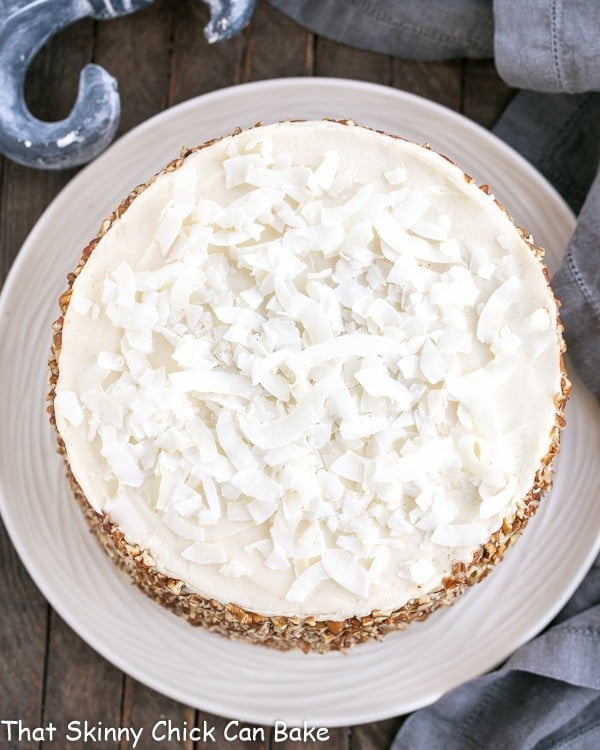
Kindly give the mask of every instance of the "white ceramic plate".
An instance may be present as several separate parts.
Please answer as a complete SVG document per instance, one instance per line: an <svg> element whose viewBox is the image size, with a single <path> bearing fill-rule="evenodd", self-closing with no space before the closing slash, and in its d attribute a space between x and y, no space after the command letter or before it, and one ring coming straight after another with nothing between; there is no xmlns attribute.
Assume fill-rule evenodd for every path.
<svg viewBox="0 0 600 750"><path fill-rule="evenodd" d="M279 652L238 643L193 628L146 598L112 565L88 531L71 496L45 413L46 371L51 322L57 315L56 296L64 289L66 273L74 267L86 242L95 234L101 220L136 183L144 181L185 145L193 145L237 127L289 117L349 117L368 125L429 143L455 160L478 180L487 182L514 215L547 248L550 268L556 268L574 226L573 216L554 190L520 157L486 131L451 111L409 94L369 84L331 79L285 79L245 85L197 98L161 114L131 132L73 180L46 211L23 246L4 289L0 306L0 391L3 401L0 425L0 505L10 536L35 582L63 618L101 654L134 677L169 696L202 709L248 721L271 723L278 719L309 722L328 726L357 724L407 712L431 702L448 689L496 665L548 623L580 581L600 547L600 474L596 468L600 447L600 412L593 398L576 381L567 413L568 421L553 490L517 546L491 576L448 609L381 642L357 647L348 654L312 655Z"/></svg>

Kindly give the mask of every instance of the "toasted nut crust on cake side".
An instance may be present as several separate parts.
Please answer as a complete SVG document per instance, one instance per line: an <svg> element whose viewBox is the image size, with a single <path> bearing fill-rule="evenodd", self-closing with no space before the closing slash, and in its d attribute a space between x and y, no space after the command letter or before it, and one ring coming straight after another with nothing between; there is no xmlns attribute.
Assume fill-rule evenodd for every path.
<svg viewBox="0 0 600 750"><path fill-rule="evenodd" d="M382 639L388 632L404 629L411 622L424 620L437 608L450 604L469 587L482 580L503 557L507 549L514 544L537 509L543 495L551 486L552 475L551 462L559 450L560 431L565 425L564 410L570 389L563 358L565 347L560 319L556 319L556 330L560 345L561 392L555 399L555 420L549 439L549 447L536 473L533 485L512 517L505 518L501 525L475 553L469 564L454 563L451 575L444 578L441 587L392 611L375 610L367 616L350 618L340 621L317 621L314 617L265 616L244 610L235 604L205 598L189 590L183 581L168 577L159 571L149 551L129 542L123 533L106 514L99 515L89 503L71 470L63 440L56 426L54 403L58 379L64 317L70 302L73 283L103 236L139 195L162 174L178 169L188 155L207 147L222 139L213 139L197 147L184 150L181 155L146 183L135 188L103 223L98 236L87 245L75 270L67 276L68 288L59 298L60 316L53 325L53 341L49 365L50 392L48 396L50 421L56 432L59 452L64 458L71 487L89 525L112 560L129 575L134 583L146 594L174 613L194 624L236 640L243 640L283 650L298 648L305 652L342 650L371 639ZM541 261L544 253L524 230L518 229L533 254ZM547 287L551 291L547 269L542 265ZM340 124L353 126L354 121L344 120ZM465 181L473 183L473 178L465 174ZM481 185L480 190L489 192L488 185ZM511 218L503 207L495 200L497 206ZM238 128L232 135L241 132Z"/></svg>

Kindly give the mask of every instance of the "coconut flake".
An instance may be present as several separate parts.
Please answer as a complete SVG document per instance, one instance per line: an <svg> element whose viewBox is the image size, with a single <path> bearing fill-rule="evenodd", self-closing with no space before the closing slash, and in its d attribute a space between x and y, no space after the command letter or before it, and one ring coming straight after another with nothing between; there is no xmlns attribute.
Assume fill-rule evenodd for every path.
<svg viewBox="0 0 600 750"><path fill-rule="evenodd" d="M54 398L54 408L56 415L70 422L74 427L78 427L84 421L84 414L79 402L79 400L75 392L66 390L57 392Z"/></svg>
<svg viewBox="0 0 600 750"><path fill-rule="evenodd" d="M336 474L344 478L354 482L361 482L363 478L365 466L365 460L361 457L351 451L347 451L332 463L330 469Z"/></svg>
<svg viewBox="0 0 600 750"><path fill-rule="evenodd" d="M516 278L510 278L502 284L491 294L480 313L477 328L477 337L479 341L486 342L491 342L493 338L497 333L501 326L505 318L505 314L515 298L516 293L519 287L519 280Z"/></svg>
<svg viewBox="0 0 600 750"><path fill-rule="evenodd" d="M352 420L344 419L340 422L340 434L346 440L360 439L374 434L380 432L388 427L388 422L386 414L383 410L379 412L363 414Z"/></svg>
<svg viewBox="0 0 600 750"><path fill-rule="evenodd" d="M69 304L69 307L79 315L84 316L88 314L92 308L93 304L90 300L85 298L81 296L77 296L72 299Z"/></svg>
<svg viewBox="0 0 600 750"><path fill-rule="evenodd" d="M222 544L215 542L206 542L198 541L184 549L181 554L182 558L191 562L202 565L217 564L221 564L227 561L225 550Z"/></svg>
<svg viewBox="0 0 600 750"><path fill-rule="evenodd" d="M437 346L429 339L425 343L421 354L420 363L420 367L423 374L427 381L433 385L439 383L443 378L447 370L444 360Z"/></svg>
<svg viewBox="0 0 600 750"><path fill-rule="evenodd" d="M413 224L410 229L411 232L423 238L440 242L448 238L448 229L437 223L421 219ZM445 253L440 255L445 256Z"/></svg>
<svg viewBox="0 0 600 750"><path fill-rule="evenodd" d="M320 190L328 191L331 187L333 183L339 163L339 154L337 151L330 150L326 151L322 162L309 178L308 183L309 187L315 192L320 192Z"/></svg>
<svg viewBox="0 0 600 750"><path fill-rule="evenodd" d="M247 545L244 547L244 551L249 554L255 551L262 555L264 559L271 553L273 549L273 545L271 541L272 540L262 539Z"/></svg>
<svg viewBox="0 0 600 750"><path fill-rule="evenodd" d="M394 186L405 183L407 178L407 170L405 166L401 166L385 172L384 176L386 180L390 185Z"/></svg>
<svg viewBox="0 0 600 750"><path fill-rule="evenodd" d="M245 183L249 167L253 166L257 168L265 168L267 165L265 159L261 156L257 154L246 154L248 155L236 156L224 161L223 165L225 172L226 187L229 189L236 187Z"/></svg>
<svg viewBox="0 0 600 750"><path fill-rule="evenodd" d="M252 386L249 380L242 376L231 373L201 370L187 370L170 373L169 379L173 387L178 391L183 393L194 392L210 394L239 396L241 398L249 398L252 392Z"/></svg>
<svg viewBox="0 0 600 750"><path fill-rule="evenodd" d="M356 561L353 555L342 549L326 549L322 554L322 566L329 577L349 592L359 597L367 597L370 585L370 578L366 569L359 565Z"/></svg>
<svg viewBox="0 0 600 750"><path fill-rule="evenodd" d="M441 525L435 529L430 540L435 544L446 547L475 547L484 543L489 538L489 532L484 525L477 523L472 523L468 524L457 524Z"/></svg>
<svg viewBox="0 0 600 750"><path fill-rule="evenodd" d="M126 363L125 359L122 355L107 351L100 351L98 355L97 362L98 366L108 371L118 372L123 371Z"/></svg>
<svg viewBox="0 0 600 750"><path fill-rule="evenodd" d="M269 477L261 471L248 469L240 471L232 477L231 483L247 496L254 498L263 500L271 505L275 505L274 501L280 498L283 493L283 488L279 483Z"/></svg>
<svg viewBox="0 0 600 750"><path fill-rule="evenodd" d="M288 304L284 309L291 317L302 325L307 334L311 344L315 344L333 339L333 334L328 319L321 306L313 300L305 295L297 293L291 297Z"/></svg>
<svg viewBox="0 0 600 750"><path fill-rule="evenodd" d="M172 202L166 206L161 215L155 235L155 239L160 248L162 254L166 255L177 237L180 233L185 215L181 209Z"/></svg>
<svg viewBox="0 0 600 750"><path fill-rule="evenodd" d="M252 575L252 570L237 559L234 559L219 568L219 573L225 577L240 578L244 576L248 577Z"/></svg>
<svg viewBox="0 0 600 750"><path fill-rule="evenodd" d="M247 444L243 442L235 425L231 413L224 409L220 413L217 421L216 430L219 442L225 453L233 465L239 471L250 470L258 473L258 463L252 454ZM234 482L234 485L244 492L243 488Z"/></svg>
<svg viewBox="0 0 600 750"><path fill-rule="evenodd" d="M101 453L106 459L111 469L118 478L121 483L126 486L139 487L144 483L145 475L138 466L136 461L126 447L114 441L114 437L109 440L105 437L107 430L99 429L103 442Z"/></svg>
<svg viewBox="0 0 600 750"><path fill-rule="evenodd" d="M171 513L163 517L163 523L168 528L178 537L191 541L203 542L205 538L205 530L176 513Z"/></svg>
<svg viewBox="0 0 600 750"><path fill-rule="evenodd" d="M178 514L185 517L196 514L202 509L203 505L202 495L184 482L181 482L176 488L171 499L172 505Z"/></svg>
<svg viewBox="0 0 600 750"><path fill-rule="evenodd" d="M253 520L253 518L246 503L235 501L227 502L226 509L226 516L229 521L238 522L244 522ZM240 491L234 488L236 492L240 493Z"/></svg>
<svg viewBox="0 0 600 750"><path fill-rule="evenodd" d="M360 188L351 199L341 205L334 208L323 208L321 215L324 226L336 226L344 223L367 204L373 193L373 184L367 184Z"/></svg>
<svg viewBox="0 0 600 750"><path fill-rule="evenodd" d="M333 359L346 360L352 357L363 357L377 355L391 355L401 350L400 343L388 337L360 333L340 335L331 340L309 346L288 358L287 367L296 372L325 364Z"/></svg>
<svg viewBox="0 0 600 750"><path fill-rule="evenodd" d="M134 307L136 288L135 283L135 276L133 270L129 264L121 262L112 275L117 285L118 289L116 301L118 305L128 309Z"/></svg>
<svg viewBox="0 0 600 750"><path fill-rule="evenodd" d="M302 436L310 427L318 417L329 393L334 385L333 381L329 379L318 383L301 399L293 410L284 416L267 423L262 423L250 419L243 414L238 415L241 431L250 442L260 448L269 450L279 448L288 445Z"/></svg>
<svg viewBox="0 0 600 750"><path fill-rule="evenodd" d="M412 399L409 390L401 383L390 376L378 370L364 368L354 373L354 376L367 393L376 398L390 399L395 404L398 409L403 410L407 408L410 404Z"/></svg>
<svg viewBox="0 0 600 750"><path fill-rule="evenodd" d="M321 583L330 577L320 562L314 564L309 567L300 575L295 580L288 590L285 599L291 602L304 602L308 595Z"/></svg>
<svg viewBox="0 0 600 750"><path fill-rule="evenodd" d="M102 387L98 386L81 395L81 400L92 414L96 414L102 420L116 427L121 427L123 423L123 408L116 402L108 397L106 393Z"/></svg>
<svg viewBox="0 0 600 750"><path fill-rule="evenodd" d="M550 314L547 308L543 307L539 307L525 319L527 324L531 330L540 332L548 329L550 325Z"/></svg>
<svg viewBox="0 0 600 750"><path fill-rule="evenodd" d="M505 487L501 490L492 494L484 483L482 484L479 491L482 498L479 514L480 518L486 519L505 511L513 499L516 487L516 477L512 476Z"/></svg>
<svg viewBox="0 0 600 750"><path fill-rule="evenodd" d="M125 307L117 303L109 303L106 308L106 313L109 319L114 326L130 331L149 331L158 321L158 314L155 307L142 303L135 302L131 307Z"/></svg>
<svg viewBox="0 0 600 750"><path fill-rule="evenodd" d="M423 559L417 561L409 566L410 576L414 583L418 585L422 585L428 582L436 573L436 568L429 560Z"/></svg>
<svg viewBox="0 0 600 750"><path fill-rule="evenodd" d="M251 288L241 291L239 296L248 304L250 308L254 310L262 304L264 300L264 296L254 287L249 287Z"/></svg>

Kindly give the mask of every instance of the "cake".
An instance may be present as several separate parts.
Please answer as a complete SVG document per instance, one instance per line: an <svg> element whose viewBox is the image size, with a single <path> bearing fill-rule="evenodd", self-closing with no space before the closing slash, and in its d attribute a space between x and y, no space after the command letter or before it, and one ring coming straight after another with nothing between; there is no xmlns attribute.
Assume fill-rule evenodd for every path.
<svg viewBox="0 0 600 750"><path fill-rule="evenodd" d="M523 530L549 486L569 385L562 362L564 346L557 308L540 250L483 186L433 150L353 123L324 120L258 125L188 150L124 200L85 249L62 297L50 364L50 413L76 499L106 551L144 592L178 615L223 635L279 648L323 651L343 649L422 619L485 577Z"/></svg>

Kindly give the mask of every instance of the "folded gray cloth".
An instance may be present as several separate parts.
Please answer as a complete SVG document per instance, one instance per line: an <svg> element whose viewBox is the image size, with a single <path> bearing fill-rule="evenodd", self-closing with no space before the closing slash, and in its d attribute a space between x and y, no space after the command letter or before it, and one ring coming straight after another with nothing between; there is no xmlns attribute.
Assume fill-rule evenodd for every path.
<svg viewBox="0 0 600 750"><path fill-rule="evenodd" d="M562 304L561 313L571 361L590 390L600 398L600 92L600 0L485 0L268 0L274 5L320 35L366 49L414 59L444 59L457 56L482 57L494 55L499 74L511 85L522 89L499 120L495 132L530 160L552 182L579 215L577 228L570 242L567 257L551 282ZM500 669L464 684L408 718L393 743L391 750L598 750L600 746L600 557L568 605L544 633L522 647Z"/></svg>
<svg viewBox="0 0 600 750"><path fill-rule="evenodd" d="M597 750L600 746L600 557L570 602L552 626L544 633L518 650L501 669L464 684L447 694L431 706L413 714L406 720L392 745L392 750L549 750L553 748L567 750Z"/></svg>
<svg viewBox="0 0 600 750"><path fill-rule="evenodd" d="M600 3L595 0L494 0L494 53L496 66L501 76L514 87L552 93L574 93L600 90L600 64L599 43L600 21ZM452 6L460 6L463 0L451 1Z"/></svg>
<svg viewBox="0 0 600 750"><path fill-rule="evenodd" d="M347 0L268 0L271 4L319 35L360 48L399 57L423 60L435 60L462 57L484 58L493 56L493 20L491 0Z"/></svg>
<svg viewBox="0 0 600 750"><path fill-rule="evenodd" d="M564 324L569 356L579 375L600 401L600 174L597 170L600 159L600 92L575 95L560 94L556 95L524 91L515 97L494 128L495 132L532 162L553 184L579 216L576 230L570 242L567 257L552 279L552 285L561 305L561 318ZM600 62L600 41L598 45Z"/></svg>

